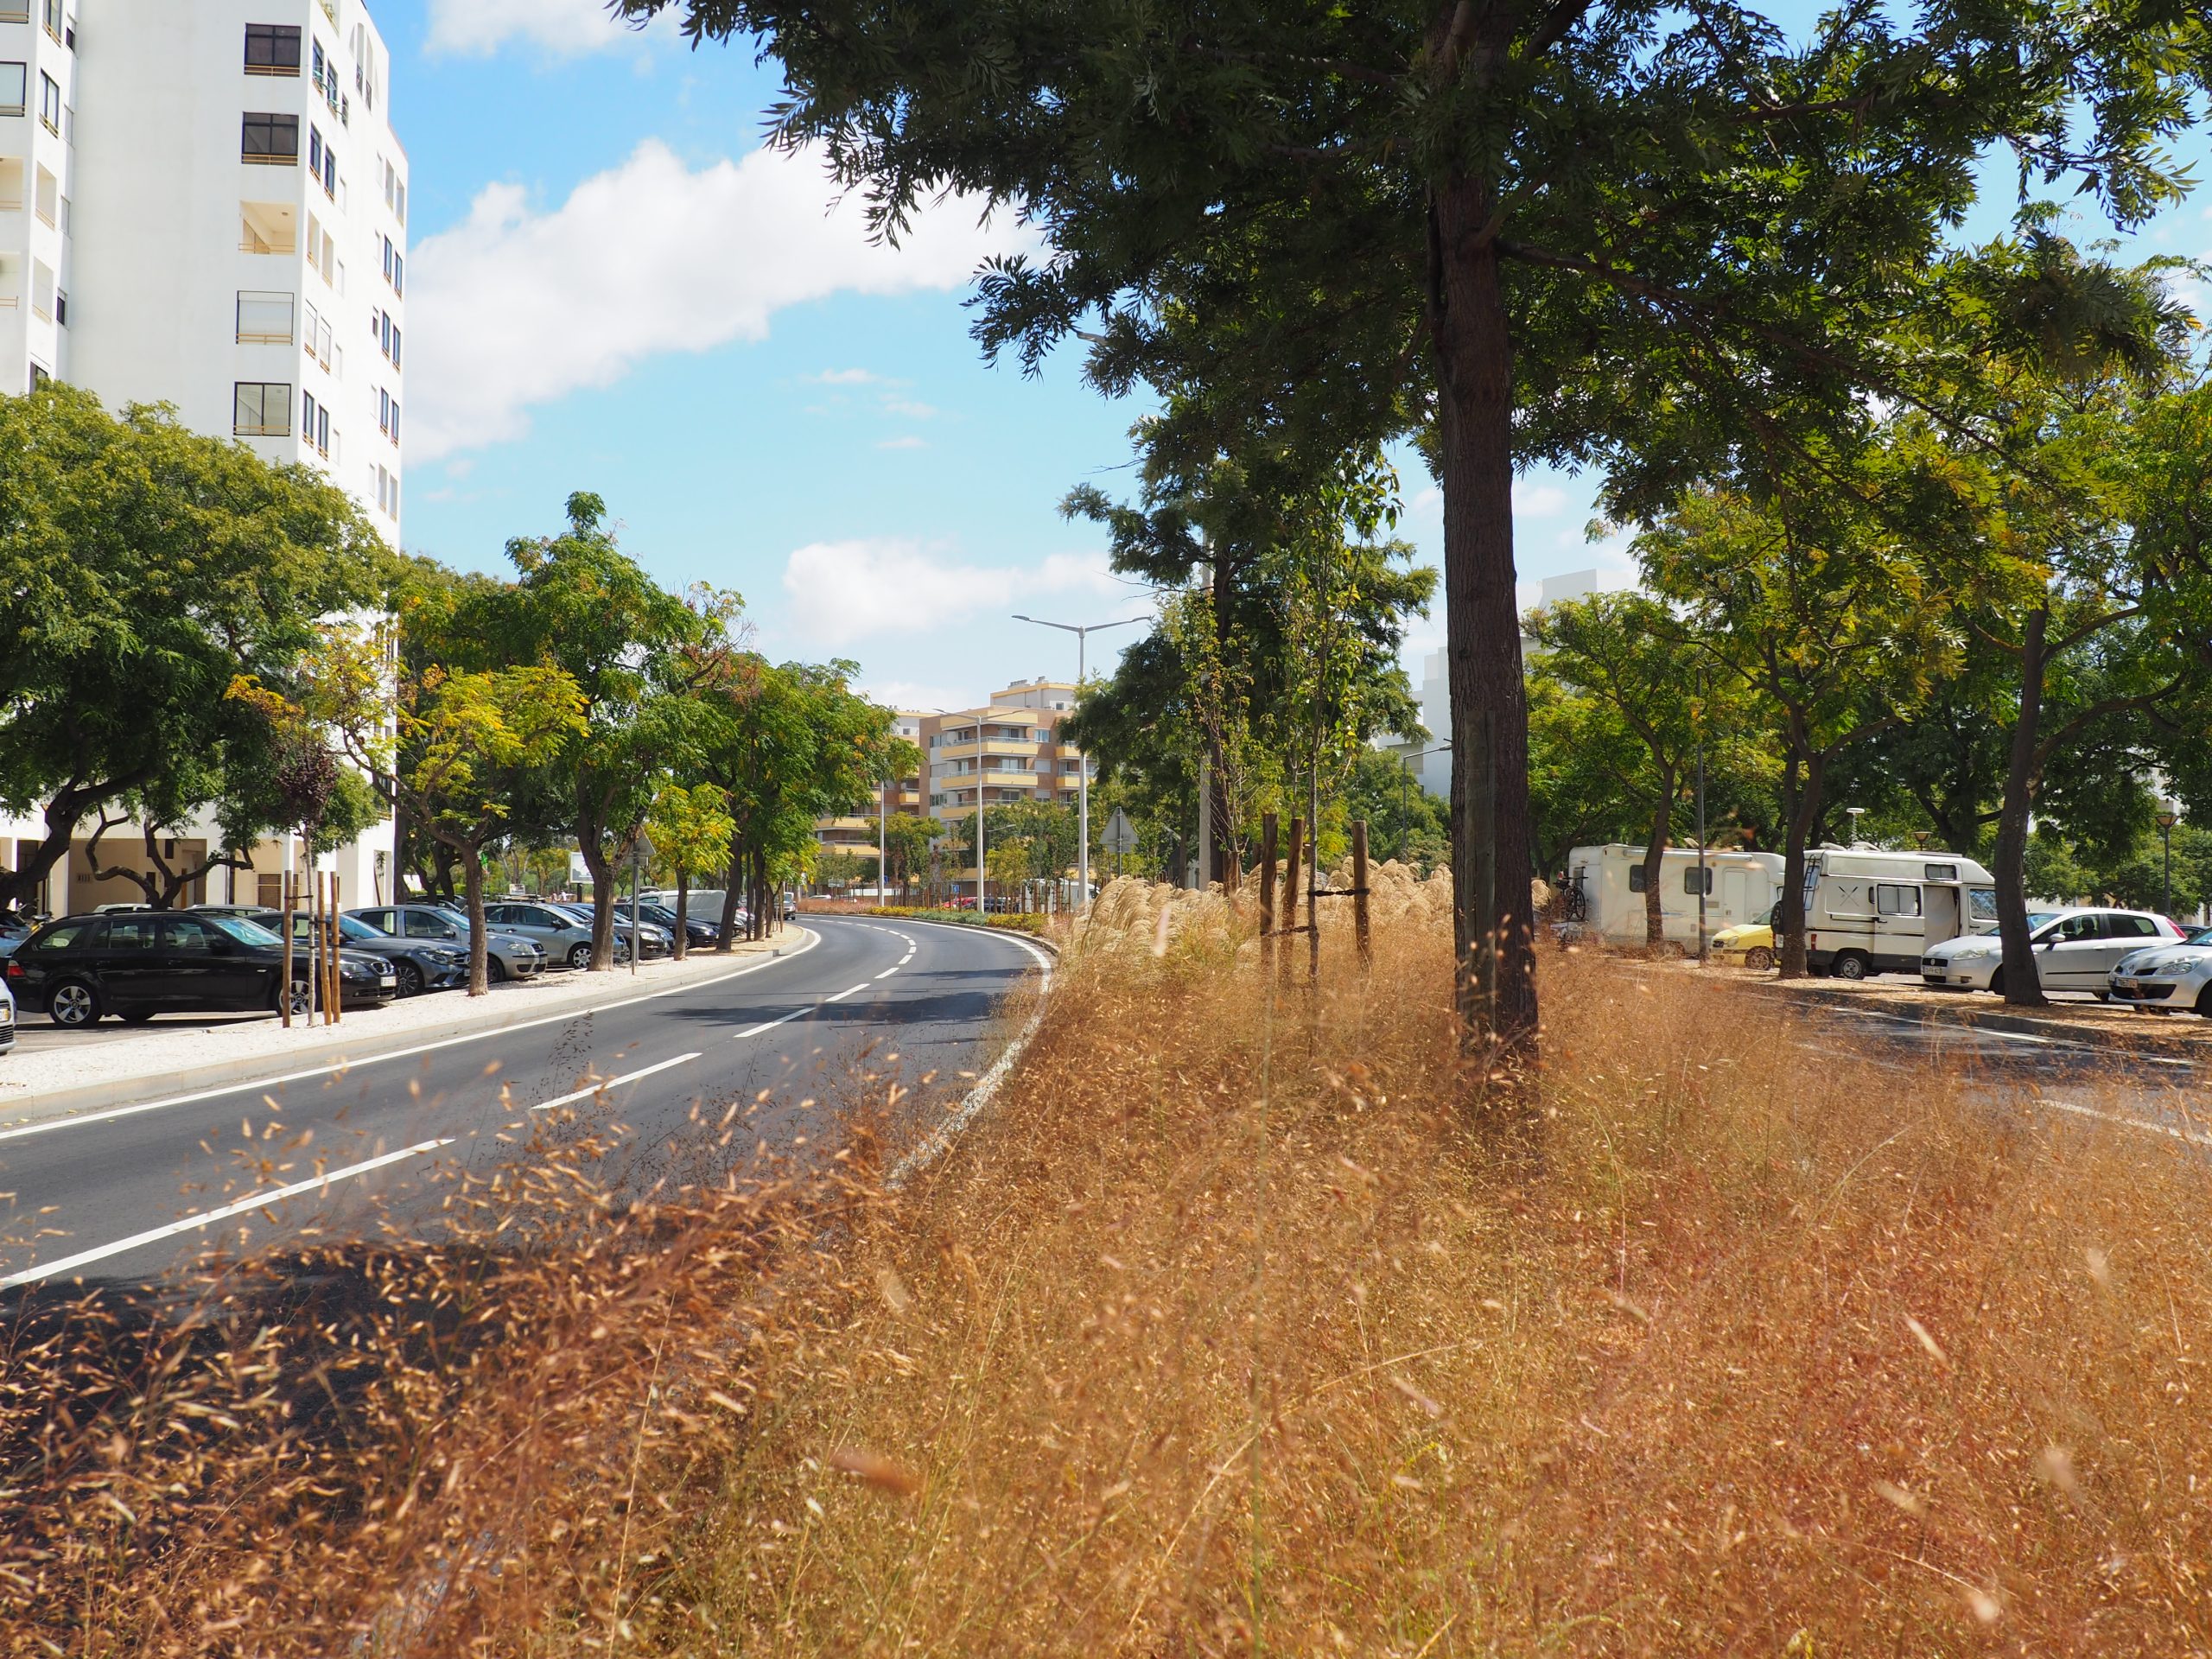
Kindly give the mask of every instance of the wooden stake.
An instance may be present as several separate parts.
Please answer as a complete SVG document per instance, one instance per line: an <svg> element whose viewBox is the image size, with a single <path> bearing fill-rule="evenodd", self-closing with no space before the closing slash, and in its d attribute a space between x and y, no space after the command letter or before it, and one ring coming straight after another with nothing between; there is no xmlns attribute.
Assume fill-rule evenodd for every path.
<svg viewBox="0 0 2212 1659"><path fill-rule="evenodd" d="M1260 870L1261 944L1263 971L1273 969L1275 954L1274 934L1279 823L1277 815L1272 812L1262 815Z"/></svg>
<svg viewBox="0 0 2212 1659"><path fill-rule="evenodd" d="M340 877L334 871L330 878L330 891L327 912L332 964L333 988L331 1001L333 1024L341 1022L343 1014L342 1001L343 982L340 952L342 936L339 921L340 898Z"/></svg>
<svg viewBox="0 0 2212 1659"><path fill-rule="evenodd" d="M1302 818L1294 816L1290 819L1287 836L1284 899L1285 921L1281 931L1286 936L1298 931L1298 891L1305 825ZM1291 958L1287 950L1281 958L1283 971L1288 972Z"/></svg>
<svg viewBox="0 0 2212 1659"><path fill-rule="evenodd" d="M1351 826L1354 914L1357 950L1363 969L1370 966L1372 956L1369 893L1369 864L1368 825L1365 820L1355 820Z"/></svg>
<svg viewBox="0 0 2212 1659"><path fill-rule="evenodd" d="M1308 984L1318 984L1319 950L1319 912L1316 896L1320 888L1318 854L1319 831L1318 803L1315 809L1317 815L1308 842L1307 903Z"/></svg>
<svg viewBox="0 0 2212 1659"><path fill-rule="evenodd" d="M282 957L279 1001L280 1018L284 1029L290 1029L292 1023L290 989L294 955L293 919L295 910L294 875L288 869L281 878L282 907L281 931L282 938Z"/></svg>

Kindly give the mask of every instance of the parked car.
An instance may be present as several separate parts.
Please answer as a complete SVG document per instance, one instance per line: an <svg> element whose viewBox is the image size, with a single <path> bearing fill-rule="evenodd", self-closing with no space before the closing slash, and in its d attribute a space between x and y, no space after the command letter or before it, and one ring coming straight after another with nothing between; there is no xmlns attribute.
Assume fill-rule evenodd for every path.
<svg viewBox="0 0 2212 1659"><path fill-rule="evenodd" d="M193 912L139 911L67 917L41 928L7 960L3 974L20 1006L41 1007L54 1024L69 1028L90 1027L110 1012L137 1024L165 1012L242 1011L277 1008L283 991L283 949L278 936L239 917ZM373 1007L396 995L396 976L382 957L340 950L341 1005ZM309 978L306 963L296 959L290 995L295 1011L305 1011Z"/></svg>
<svg viewBox="0 0 2212 1659"><path fill-rule="evenodd" d="M1745 968L1763 971L1772 968L1777 959L1774 925L1778 904L1758 919L1721 930L1709 937L1709 953L1729 962L1740 962Z"/></svg>
<svg viewBox="0 0 2212 1659"><path fill-rule="evenodd" d="M687 905L683 927L688 947L710 946L716 941L719 932L719 918L707 918ZM639 904L639 912L642 919L663 929L673 938L677 925L677 914L671 906L648 900ZM620 907L621 914L626 918L629 907L626 905Z"/></svg>
<svg viewBox="0 0 2212 1659"><path fill-rule="evenodd" d="M403 905L358 907L343 914L383 935L459 950L465 960L471 937L465 913L456 913L440 904L410 903ZM548 956L536 941L511 930L493 926L487 913L486 944L487 978L493 983L529 979L543 971Z"/></svg>
<svg viewBox="0 0 2212 1659"><path fill-rule="evenodd" d="M671 953L674 936L666 930L641 918L638 927L642 938L641 956L647 960ZM552 907L574 918L589 931L595 914L594 906L582 902L553 904ZM613 906L613 928L618 947L626 947L629 941L631 927L626 905L618 902Z"/></svg>
<svg viewBox="0 0 2212 1659"><path fill-rule="evenodd" d="M31 921L11 912L0 912L0 958L4 958L31 935L35 925Z"/></svg>
<svg viewBox="0 0 2212 1659"><path fill-rule="evenodd" d="M0 976L0 1056L11 1052L16 1044L16 1002L3 976Z"/></svg>
<svg viewBox="0 0 2212 1659"><path fill-rule="evenodd" d="M550 960L565 962L572 969L588 967L591 950L591 928L588 919L581 920L565 909L544 901L501 901L486 906L486 924L533 939ZM626 942L619 931L614 944L617 961L627 961Z"/></svg>
<svg viewBox="0 0 2212 1659"><path fill-rule="evenodd" d="M338 918L342 950L359 950L379 956L392 964L398 995L404 998L436 990L467 987L468 977L468 954L466 944L429 939L410 939L383 932L360 919L343 913ZM292 918L296 950L311 939L312 918L295 911ZM281 935L282 912L263 911L250 912L246 918Z"/></svg>
<svg viewBox="0 0 2212 1659"><path fill-rule="evenodd" d="M2180 933L2174 925L2151 912L2085 908L2032 912L2027 918L2041 988L2088 992L2103 999L2110 996L2110 976L2121 960L2153 944L2175 943ZM2001 940L1993 933L1954 938L1929 947L1922 957L1923 982L1932 987L2004 991Z"/></svg>
<svg viewBox="0 0 2212 1659"><path fill-rule="evenodd" d="M2186 1008L2212 1018L2212 927L2188 931L2180 942L2151 946L2124 957L2110 975L2110 995L2115 1001L2160 1011Z"/></svg>

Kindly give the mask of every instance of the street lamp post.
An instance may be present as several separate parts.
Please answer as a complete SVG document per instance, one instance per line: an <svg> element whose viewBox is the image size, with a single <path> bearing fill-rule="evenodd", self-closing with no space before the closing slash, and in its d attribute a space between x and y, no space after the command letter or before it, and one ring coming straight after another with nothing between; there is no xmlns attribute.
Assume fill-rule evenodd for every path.
<svg viewBox="0 0 2212 1659"><path fill-rule="evenodd" d="M1399 839L1398 856L1401 862L1409 861L1409 810L1412 772L1410 763L1431 754L1452 752L1452 743L1449 741L1432 747L1400 755L1402 768L1401 832Z"/></svg>
<svg viewBox="0 0 2212 1659"><path fill-rule="evenodd" d="M1078 875L1078 912L1087 909L1089 900L1088 756L1078 747L1079 772ZM1070 625L1015 613L1014 620L1074 633L1078 640L1078 691L1087 675L1087 633L1133 625L1147 619L1135 618L1105 624ZM979 849L982 842L979 818ZM979 815L982 810L979 787Z"/></svg>
<svg viewBox="0 0 2212 1659"><path fill-rule="evenodd" d="M2154 820L2161 831L2163 859L2162 915L2171 912L2171 832L2179 817L2178 805L2170 799L2161 798Z"/></svg>

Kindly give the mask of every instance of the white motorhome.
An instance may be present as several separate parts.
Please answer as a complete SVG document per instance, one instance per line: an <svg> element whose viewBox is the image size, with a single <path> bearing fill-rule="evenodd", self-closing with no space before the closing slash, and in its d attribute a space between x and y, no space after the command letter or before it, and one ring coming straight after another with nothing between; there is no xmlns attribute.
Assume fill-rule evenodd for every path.
<svg viewBox="0 0 2212 1659"><path fill-rule="evenodd" d="M1573 849L1567 858L1567 880L1571 912L1583 926L1611 944L1643 944L1648 938L1643 847L1611 844ZM1707 935L1765 916L1783 887L1784 860L1777 854L1707 849L1705 855L1706 919ZM1665 939L1694 951L1698 938L1699 858L1694 847L1667 849L1662 855L1662 912Z"/></svg>
<svg viewBox="0 0 2212 1659"><path fill-rule="evenodd" d="M1921 955L1928 946L1967 934L1993 931L1998 926L1994 877L1970 857L1937 851L1900 852L1830 845L1808 851L1804 872L1808 966L1849 980L1879 972L1919 973Z"/></svg>

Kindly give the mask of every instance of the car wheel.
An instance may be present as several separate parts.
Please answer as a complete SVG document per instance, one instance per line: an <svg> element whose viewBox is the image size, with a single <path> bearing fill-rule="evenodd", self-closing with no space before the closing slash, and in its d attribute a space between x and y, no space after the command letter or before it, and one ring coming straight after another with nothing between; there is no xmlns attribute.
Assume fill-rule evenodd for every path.
<svg viewBox="0 0 2212 1659"><path fill-rule="evenodd" d="M497 955L487 953L486 964L487 982L496 984L506 982L509 976L505 963Z"/></svg>
<svg viewBox="0 0 2212 1659"><path fill-rule="evenodd" d="M50 1022L68 1030L91 1027L102 1018L103 1010L99 995L92 986L78 980L65 980L49 988L45 1001Z"/></svg>
<svg viewBox="0 0 2212 1659"><path fill-rule="evenodd" d="M149 1023L156 1017L160 1010L149 1007L132 1008L119 1014L120 1019L127 1025L138 1026Z"/></svg>
<svg viewBox="0 0 2212 1659"><path fill-rule="evenodd" d="M569 948L566 959L571 969L581 970L589 968L591 951L589 944L579 942Z"/></svg>
<svg viewBox="0 0 2212 1659"><path fill-rule="evenodd" d="M2200 992L2195 1006L2196 1014L2208 1018L2212 1018L2212 983L2208 983Z"/></svg>
<svg viewBox="0 0 2212 1659"><path fill-rule="evenodd" d="M313 999L309 982L303 979L292 982L289 1001L273 994L271 1006L282 1011L289 1006L289 1012L295 1020L308 1017L312 1012Z"/></svg>
<svg viewBox="0 0 2212 1659"><path fill-rule="evenodd" d="M2001 998L2005 994L2004 969L2000 968L1994 971L1987 989Z"/></svg>
<svg viewBox="0 0 2212 1659"><path fill-rule="evenodd" d="M1772 950L1765 947L1754 947L1746 952L1745 961L1746 967L1756 971L1765 971L1770 969L1775 963Z"/></svg>
<svg viewBox="0 0 2212 1659"><path fill-rule="evenodd" d="M402 998L412 997L423 993L426 982L419 966L410 961L402 960L395 963L396 995Z"/></svg>
<svg viewBox="0 0 2212 1659"><path fill-rule="evenodd" d="M1846 952L1838 956L1832 963L1831 973L1834 977L1854 982L1863 980L1868 973L1867 959L1857 952Z"/></svg>

